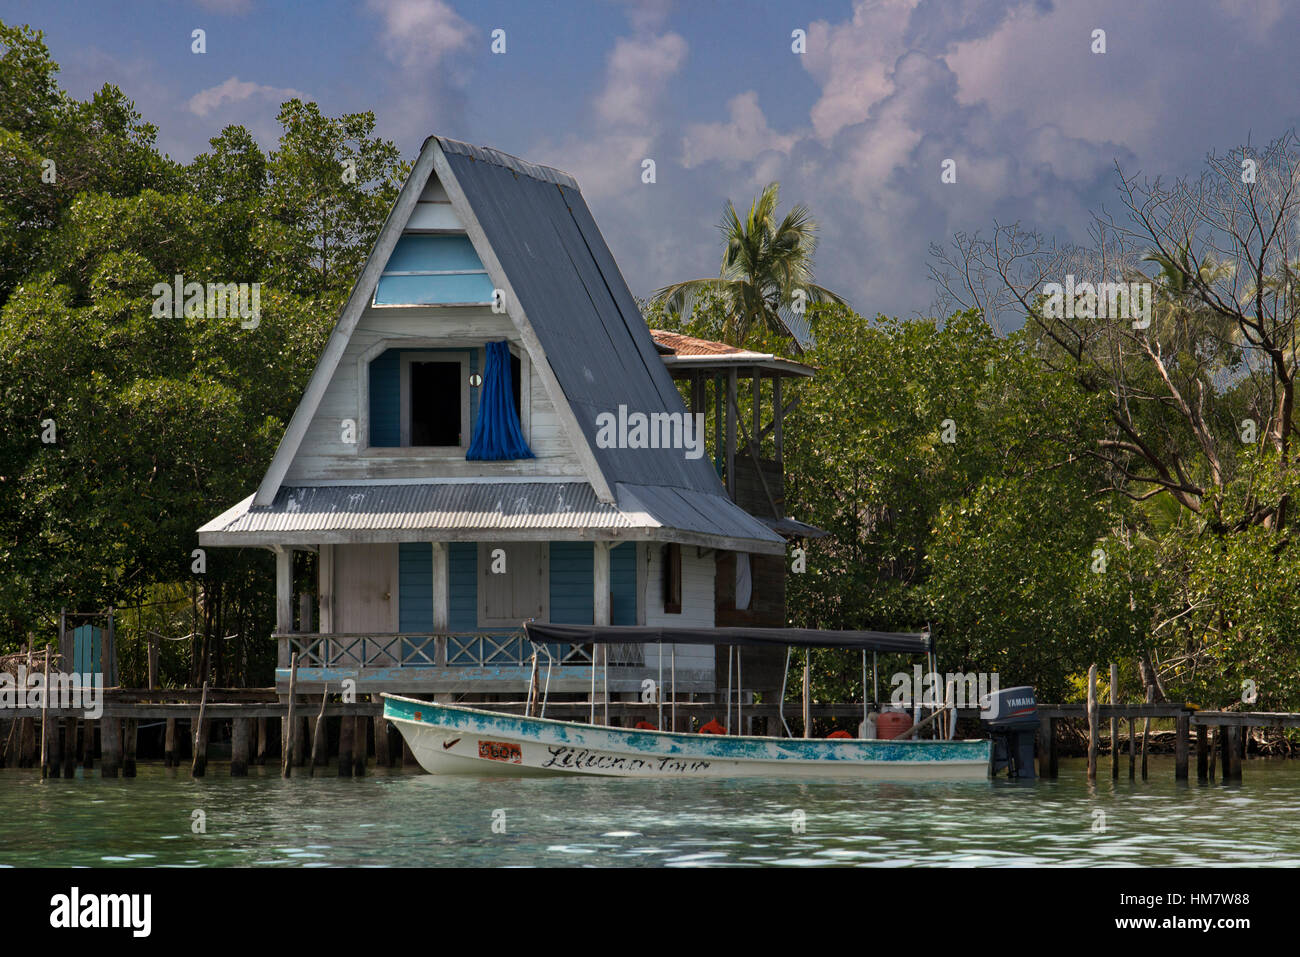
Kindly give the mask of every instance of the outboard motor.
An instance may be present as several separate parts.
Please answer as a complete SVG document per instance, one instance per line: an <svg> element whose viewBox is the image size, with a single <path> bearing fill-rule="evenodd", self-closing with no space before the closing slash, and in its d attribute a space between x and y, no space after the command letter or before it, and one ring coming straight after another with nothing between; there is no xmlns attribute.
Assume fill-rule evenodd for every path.
<svg viewBox="0 0 1300 957"><path fill-rule="evenodd" d="M1034 778L1034 742L1039 723L1033 689L1030 685L992 691L981 699L981 720L988 730L993 742L993 776L1006 767L1009 777Z"/></svg>

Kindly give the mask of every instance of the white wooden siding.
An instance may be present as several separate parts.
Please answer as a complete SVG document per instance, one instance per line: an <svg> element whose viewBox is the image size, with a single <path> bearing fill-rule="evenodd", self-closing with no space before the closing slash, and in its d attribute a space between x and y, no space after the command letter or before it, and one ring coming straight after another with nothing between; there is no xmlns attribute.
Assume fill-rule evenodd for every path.
<svg viewBox="0 0 1300 957"><path fill-rule="evenodd" d="M536 458L514 462L470 462L445 450L363 448L363 427L369 390L361 384L361 363L366 356L372 358L385 348L427 348L456 347L505 338L518 347L519 340L509 316L493 313L489 307L368 308L363 314L286 475L285 485L310 485L317 482L519 476L559 476L581 478L585 476L539 375L528 375L530 410L525 419L525 436ZM357 423L357 444L342 442L342 421L349 418Z"/></svg>
<svg viewBox="0 0 1300 957"><path fill-rule="evenodd" d="M646 551L646 567L643 600L646 625L660 627L715 627L715 551L700 549L693 545L681 545L682 587L682 610L681 614L665 613L663 609L663 575L662 564L663 546L658 543L641 543L638 547ZM668 680L672 647L676 648L676 667L680 670L713 673L715 666L715 654L713 645L678 644L674 645L646 645L645 662L648 668L657 669L659 665L658 650L663 649L665 684Z"/></svg>

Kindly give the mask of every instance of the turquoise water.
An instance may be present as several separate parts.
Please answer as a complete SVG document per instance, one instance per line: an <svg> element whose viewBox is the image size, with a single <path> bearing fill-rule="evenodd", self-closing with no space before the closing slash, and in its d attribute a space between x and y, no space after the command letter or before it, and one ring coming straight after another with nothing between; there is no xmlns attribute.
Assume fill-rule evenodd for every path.
<svg viewBox="0 0 1300 957"><path fill-rule="evenodd" d="M143 764L136 779L85 778L40 780L39 772L0 770L0 866L169 866L192 867L446 866L989 865L1300 865L1300 761L1252 760L1245 765L1243 785L1175 785L1171 759L1155 758L1148 782L1103 779L1090 789L1081 762L1064 760L1056 781L881 784L547 778L521 779L440 778L409 771L373 771L361 779L279 777L268 769L253 768L249 778L230 778L227 764L212 763L206 778ZM204 812L206 834L191 831L195 810Z"/></svg>

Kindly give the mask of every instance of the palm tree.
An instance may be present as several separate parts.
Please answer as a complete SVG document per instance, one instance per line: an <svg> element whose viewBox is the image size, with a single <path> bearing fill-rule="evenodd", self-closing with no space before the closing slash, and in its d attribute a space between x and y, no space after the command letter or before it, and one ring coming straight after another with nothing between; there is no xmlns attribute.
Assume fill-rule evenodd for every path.
<svg viewBox="0 0 1300 957"><path fill-rule="evenodd" d="M678 282L653 292L651 302L685 317L697 298L714 293L728 305L723 337L740 344L755 325L793 340L796 349L802 349L793 328L793 313L800 313L805 304L830 302L843 304L845 299L812 281L817 228L805 206L795 205L781 221L776 220L780 183L769 183L751 205L743 221L729 199L719 226L726 243L719 277Z"/></svg>

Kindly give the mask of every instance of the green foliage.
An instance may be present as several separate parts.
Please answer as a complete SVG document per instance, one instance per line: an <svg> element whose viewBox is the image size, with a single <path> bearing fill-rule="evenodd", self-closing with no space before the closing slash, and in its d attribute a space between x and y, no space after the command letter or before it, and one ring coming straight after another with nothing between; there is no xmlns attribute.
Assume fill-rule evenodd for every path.
<svg viewBox="0 0 1300 957"><path fill-rule="evenodd" d="M203 576L192 571L197 525L249 494L264 472L356 273L368 252L405 172L393 144L374 138L372 114L324 117L316 105L289 100L279 114L284 131L277 149L266 155L243 127L228 127L210 141L211 149L183 168L155 152L154 133L116 89L107 87L85 103L65 96L38 32L0 25L0 354L0 648L52 637L59 607L83 611L119 605L122 665L134 680L144 681L144 642L162 633L164 679L194 681L201 669L219 682L269 681L274 652L264 638L273 625L273 577L266 553L212 549ZM156 283L171 284L176 275L202 283L260 283L260 322L247 330L236 317L166 315L154 308ZM42 159L56 160L55 182L42 181ZM52 419L57 442L41 441ZM355 163L355 182L343 169Z"/></svg>

